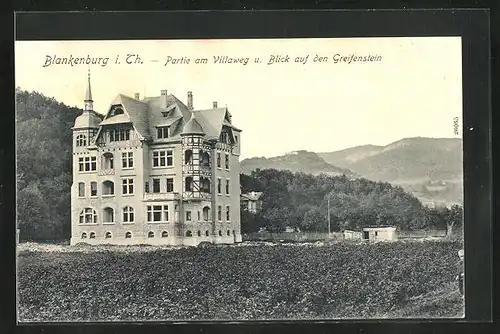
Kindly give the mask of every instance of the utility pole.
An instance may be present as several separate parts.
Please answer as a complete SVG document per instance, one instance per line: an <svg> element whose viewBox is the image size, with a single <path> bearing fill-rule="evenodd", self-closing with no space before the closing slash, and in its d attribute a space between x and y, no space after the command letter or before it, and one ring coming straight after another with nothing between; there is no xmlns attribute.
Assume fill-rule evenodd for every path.
<svg viewBox="0 0 500 334"><path fill-rule="evenodd" d="M330 225L331 227L330 220L330 199L328 196L327 200L328 216L327 215L328 223L328 234L330 237L330 229L331 231Z"/></svg>

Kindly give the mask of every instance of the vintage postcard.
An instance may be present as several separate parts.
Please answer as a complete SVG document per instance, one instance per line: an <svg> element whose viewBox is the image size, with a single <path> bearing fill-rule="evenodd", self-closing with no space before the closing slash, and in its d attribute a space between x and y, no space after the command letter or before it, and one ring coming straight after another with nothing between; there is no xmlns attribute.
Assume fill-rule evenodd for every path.
<svg viewBox="0 0 500 334"><path fill-rule="evenodd" d="M462 47L460 37L355 38L59 41L19 41L15 42L17 198L17 286L19 322L63 322L142 321L463 318L465 306L463 256Z"/></svg>

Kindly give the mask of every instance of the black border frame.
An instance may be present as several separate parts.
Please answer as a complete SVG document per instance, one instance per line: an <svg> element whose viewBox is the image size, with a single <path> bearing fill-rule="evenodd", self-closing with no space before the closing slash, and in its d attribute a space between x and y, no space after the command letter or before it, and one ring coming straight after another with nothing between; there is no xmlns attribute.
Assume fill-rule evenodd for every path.
<svg viewBox="0 0 500 334"><path fill-rule="evenodd" d="M465 238L466 256L466 321L489 322L492 318L492 201L491 111L489 10L483 9L428 10L332 11L212 11L190 12L186 11L164 12L20 12L15 15L16 40L123 39L154 39L237 38L359 37L384 36L462 36L463 81L464 177ZM378 324L371 320L361 321L331 321L343 329L359 329L355 324L373 326L391 332L387 326L393 326L392 331L399 332L409 324L418 323L419 329L430 329L431 324L424 324L422 320L388 320ZM303 323L309 330L319 326L313 321L288 321L284 322L272 322L267 329L279 329L275 326L301 328ZM5 256L14 256L14 250L7 250L8 245L15 244L13 236L8 235L13 229L13 225L3 226L2 246L6 246ZM15 218L15 183L5 190L13 195L6 197L7 218ZM264 322L246 321L236 325L225 325L224 330L245 330ZM136 326L117 323L110 326L120 331L133 330ZM465 322L460 320L431 320L432 323L450 323ZM7 176L15 177L15 169L5 165ZM15 289L5 289L10 299L15 297ZM75 326L65 324L59 327L64 332ZM194 322L187 326L193 329L204 325ZM10 310L1 314L15 317L15 311ZM14 58L11 54L10 60L12 79ZM5 157L16 159L13 151ZM13 120L4 115L7 122L13 125ZM108 325L101 324L97 327L110 329ZM53 325L43 324L41 326L54 329ZM34 328L24 324L17 328ZM167 321L173 328L179 326ZM156 328L157 323L150 323Z"/></svg>

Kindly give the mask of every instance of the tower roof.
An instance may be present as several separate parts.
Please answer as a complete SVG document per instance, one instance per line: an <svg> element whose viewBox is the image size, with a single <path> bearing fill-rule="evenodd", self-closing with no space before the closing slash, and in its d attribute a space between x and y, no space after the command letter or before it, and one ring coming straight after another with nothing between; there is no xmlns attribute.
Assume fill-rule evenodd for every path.
<svg viewBox="0 0 500 334"><path fill-rule="evenodd" d="M184 127L182 133L184 135L190 134L194 134L205 135L205 134L201 125L200 124L195 118L194 111L191 115L191 117Z"/></svg>

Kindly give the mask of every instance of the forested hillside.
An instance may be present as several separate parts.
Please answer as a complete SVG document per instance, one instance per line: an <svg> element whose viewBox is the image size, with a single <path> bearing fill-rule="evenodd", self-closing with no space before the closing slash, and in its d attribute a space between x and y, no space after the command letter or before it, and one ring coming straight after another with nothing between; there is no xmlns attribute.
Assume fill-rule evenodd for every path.
<svg viewBox="0 0 500 334"><path fill-rule="evenodd" d="M249 175L241 174L242 192L255 191L263 191L262 211L256 215L244 211L242 217L242 227L245 232L252 232L263 226L275 231L282 231L286 226L297 227L304 231L327 232L327 198L330 198L330 214L332 230L347 229L355 229L367 226L388 225L393 225L403 230L436 229L444 229L451 225L456 229L461 229L462 213L461 207L455 205L450 209L431 209L423 206L419 200L399 187L393 186L386 182L375 182L362 178L352 180L344 176L330 176L324 175L314 176L310 174L268 169L254 171Z"/></svg>
<svg viewBox="0 0 500 334"><path fill-rule="evenodd" d="M83 111L77 108L72 108L35 92L27 92L16 88L16 127L17 221L21 240L28 240L32 239L45 240L65 239L70 237L70 190L72 179L71 172L72 128L75 118Z"/></svg>

